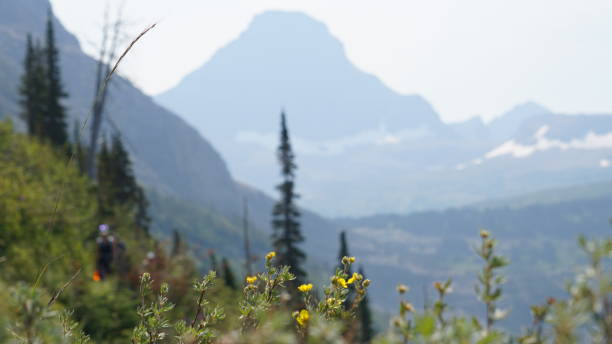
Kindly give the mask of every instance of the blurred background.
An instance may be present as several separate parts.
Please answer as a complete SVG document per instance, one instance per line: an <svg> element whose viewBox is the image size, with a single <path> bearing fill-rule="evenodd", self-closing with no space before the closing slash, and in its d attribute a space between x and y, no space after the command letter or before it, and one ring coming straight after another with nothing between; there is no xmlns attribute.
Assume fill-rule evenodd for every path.
<svg viewBox="0 0 612 344"><path fill-rule="evenodd" d="M28 122L23 120L23 79L28 40L44 43L49 17L53 25L60 77L67 97L62 97L68 141L90 147L94 116L98 115L99 150L119 137L133 167L134 180L148 201L147 230L157 244L186 242L197 271L207 271L212 263L211 253L227 258L241 280L250 263L244 263L244 232L248 228L252 255L260 258L271 249L272 209L280 194L276 187L282 181L277 156L281 110L285 113L296 163L295 182L307 269L315 281L323 281L336 265L341 231L345 233L350 251L373 283L369 301L381 329L398 301L393 288L399 282L413 286L413 303L421 308L432 297L426 290L435 281L452 278L456 286L449 298L456 312L484 313L473 293L479 261L473 250L480 229L487 228L501 241L499 250L512 261L507 269L508 289L502 303L512 311L501 324L512 329L529 322L529 305L564 294L564 284L583 260L574 243L579 234L595 237L611 235L612 195L612 71L609 65L612 60L612 2L604 0L574 1L394 1L265 1L133 0L87 1L65 0L3 0L0 4L0 119L11 119L16 132L28 132ZM112 65L135 37L154 22L156 26L144 35L125 56L104 92L103 108L96 112L96 95L100 96L100 70ZM110 222L111 228L128 228L127 220L93 211L86 235L95 237L97 222ZM8 245L15 240L0 241L0 256L10 257ZM142 248L134 256L137 265L150 248Z"/></svg>

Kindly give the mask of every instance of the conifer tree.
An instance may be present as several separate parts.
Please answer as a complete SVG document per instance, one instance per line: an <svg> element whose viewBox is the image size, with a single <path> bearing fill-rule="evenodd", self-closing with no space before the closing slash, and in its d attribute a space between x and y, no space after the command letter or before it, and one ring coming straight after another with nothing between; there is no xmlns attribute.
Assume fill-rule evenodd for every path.
<svg viewBox="0 0 612 344"><path fill-rule="evenodd" d="M291 284L290 290L295 290L295 286L301 284L307 275L302 266L306 257L305 254L298 246L304 239L301 233L299 219L300 213L295 203L298 196L295 192L295 171L297 167L294 161L295 157L292 149L284 111L281 112L281 120L280 143L278 150L278 157L281 167L281 175L283 179L282 183L276 186L280 193L280 198L273 208L273 218L272 223L273 229L272 240L277 256L276 263L279 265L289 266L290 272L297 277Z"/></svg>
<svg viewBox="0 0 612 344"><path fill-rule="evenodd" d="M215 252L213 251L215 250L210 250L208 253L210 261L210 270L213 271L217 272L218 270L218 266Z"/></svg>
<svg viewBox="0 0 612 344"><path fill-rule="evenodd" d="M44 52L39 43L34 43L30 34L27 35L26 51L24 61L24 70L19 89L20 99L20 103L22 110L21 115L26 125L29 135L37 137L42 139L45 132L42 119L45 113L46 86L44 62Z"/></svg>
<svg viewBox="0 0 612 344"><path fill-rule="evenodd" d="M137 183L133 172L132 165L129 154L125 148L119 135L117 134L112 137L112 144L110 154L112 169L113 198L118 204L125 205L136 205L139 197L139 187Z"/></svg>
<svg viewBox="0 0 612 344"><path fill-rule="evenodd" d="M112 215L113 211L113 206L115 202L113 191L114 188L113 183L113 164L110 155L110 151L106 142L103 142L98 156L97 174L98 204L99 215L102 220Z"/></svg>
<svg viewBox="0 0 612 344"><path fill-rule="evenodd" d="M342 231L340 234L340 238L339 240L340 242L338 258L338 268L343 269L344 267L341 262L343 257L348 257L350 256L346 239L346 231ZM349 268L349 275L353 273L350 270L350 266Z"/></svg>
<svg viewBox="0 0 612 344"><path fill-rule="evenodd" d="M180 233L177 229L174 229L173 232L172 244L171 255L172 258L176 257L182 254L184 250L184 245L181 234Z"/></svg>
<svg viewBox="0 0 612 344"><path fill-rule="evenodd" d="M44 134L51 143L58 146L64 146L67 142L68 137L67 132L65 108L61 103L62 99L68 96L64 89L61 80L61 74L59 66L59 53L56 45L51 13L49 13L47 20L46 33L45 60L46 58L45 75L46 73L45 111L43 118Z"/></svg>
<svg viewBox="0 0 612 344"><path fill-rule="evenodd" d="M79 126L78 121L75 124L73 134L72 142L73 142L71 147L78 170L82 173L85 173L86 163L86 152L83 146L79 133Z"/></svg>
<svg viewBox="0 0 612 344"><path fill-rule="evenodd" d="M226 286L234 290L236 289L236 280L228 260L224 257L222 260L223 278Z"/></svg>
<svg viewBox="0 0 612 344"><path fill-rule="evenodd" d="M115 206L120 206L132 212L137 226L140 230L147 234L150 222L147 209L148 203L144 191L138 184L134 175L129 154L123 145L119 135L114 135L112 139L112 144L109 150L107 143L103 143L98 157L97 176L101 215L106 216L112 215L113 210Z"/></svg>
<svg viewBox="0 0 612 344"><path fill-rule="evenodd" d="M372 317L371 310L369 304L368 296L366 294L360 303L359 302L358 309L358 317L360 325L360 329L359 338L360 343L370 343L374 336L374 331L372 321ZM363 267L359 267L359 273L365 277Z"/></svg>

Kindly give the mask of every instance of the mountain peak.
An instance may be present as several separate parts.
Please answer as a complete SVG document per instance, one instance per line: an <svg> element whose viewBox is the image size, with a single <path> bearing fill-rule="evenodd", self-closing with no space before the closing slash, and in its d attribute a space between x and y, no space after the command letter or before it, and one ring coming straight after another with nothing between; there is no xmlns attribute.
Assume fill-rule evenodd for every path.
<svg viewBox="0 0 612 344"><path fill-rule="evenodd" d="M351 65L346 56L342 43L332 35L325 24L303 13L283 11L268 11L256 15L246 29L238 37L216 53L206 65L231 68L237 68L236 72L248 76L259 79L264 78L268 79L281 76L282 81L286 75L292 75L294 80L315 75L320 78L320 73L332 68L345 70Z"/></svg>
<svg viewBox="0 0 612 344"><path fill-rule="evenodd" d="M271 11L265 11L254 16L247 31L252 31L272 29L276 30L280 28L293 31L298 31L307 29L314 30L318 30L325 34L329 34L327 27L324 23L309 16L302 12L273 10ZM272 32L266 32L274 34L279 33L276 31Z"/></svg>
<svg viewBox="0 0 612 344"><path fill-rule="evenodd" d="M500 116L501 117L511 116L530 117L533 115L544 114L548 114L552 112L545 107L539 104L532 101L528 101L523 103L522 103L515 106L511 109Z"/></svg>
<svg viewBox="0 0 612 344"><path fill-rule="evenodd" d="M489 124L490 130L492 137L501 140L505 140L513 136L522 124L526 120L535 116L543 114L550 114L551 111L539 104L532 101L528 101L517 105L513 107L513 108L494 119Z"/></svg>

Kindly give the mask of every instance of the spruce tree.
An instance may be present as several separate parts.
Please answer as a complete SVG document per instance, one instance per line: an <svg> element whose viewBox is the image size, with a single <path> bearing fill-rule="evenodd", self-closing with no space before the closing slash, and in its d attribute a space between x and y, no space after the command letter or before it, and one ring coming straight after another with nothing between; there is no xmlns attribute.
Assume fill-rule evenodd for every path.
<svg viewBox="0 0 612 344"><path fill-rule="evenodd" d="M343 269L344 267L342 264L342 258L344 257L348 257L350 256L346 239L346 231L341 231L339 240L340 242L338 258L338 268ZM351 272L349 267L349 275L352 274L352 270Z"/></svg>
<svg viewBox="0 0 612 344"><path fill-rule="evenodd" d="M224 257L222 260L223 277L225 285L231 289L234 290L237 288L235 277L232 270L228 260Z"/></svg>
<svg viewBox="0 0 612 344"><path fill-rule="evenodd" d="M112 137L112 144L110 154L110 158L112 162L112 172L113 198L118 204L125 205L131 205L136 206L139 198L139 187L137 183L133 172L132 165L129 154L125 148L119 135L117 134Z"/></svg>
<svg viewBox="0 0 612 344"><path fill-rule="evenodd" d="M47 87L46 86L46 75L44 65L44 52L39 43L34 43L30 34L27 35L26 51L23 65L24 69L19 89L21 110L21 116L26 125L29 135L43 139L45 132L42 119L45 113Z"/></svg>
<svg viewBox="0 0 612 344"><path fill-rule="evenodd" d="M213 251L215 250L210 250L208 253L210 261L210 270L213 271L217 272L218 270L218 266L215 252Z"/></svg>
<svg viewBox="0 0 612 344"><path fill-rule="evenodd" d="M74 127L71 150L74 156L75 162L78 169L80 173L85 173L86 163L86 152L83 146L79 133L79 125L78 121L76 121Z"/></svg>
<svg viewBox="0 0 612 344"><path fill-rule="evenodd" d="M110 155L110 151L106 142L103 142L99 154L98 152L97 177L98 205L99 216L102 221L113 214L113 206L115 202L114 196L113 175L113 164Z"/></svg>
<svg viewBox="0 0 612 344"><path fill-rule="evenodd" d="M366 294L360 303L359 302L358 309L358 317L360 325L360 329L359 338L360 343L370 343L374 336L374 331L372 321L372 317L371 310L369 304L368 296ZM362 267L359 268L359 273L365 277L365 274Z"/></svg>
<svg viewBox="0 0 612 344"><path fill-rule="evenodd" d="M305 240L301 234L299 218L300 213L295 203L298 196L295 192L295 171L297 167L294 161L295 157L291 145L284 111L281 112L281 120L280 143L278 150L278 158L281 168L282 183L276 187L280 194L280 198L273 208L273 217L272 224L273 228L272 241L277 255L276 264L283 266L289 266L291 273L295 275L296 279L290 284L290 290L295 291L295 286L301 284L305 280L306 274L302 266L306 257L305 254L297 245Z"/></svg>
<svg viewBox="0 0 612 344"><path fill-rule="evenodd" d="M119 135L114 135L112 139L112 144L109 150L107 143L103 143L98 157L97 176L100 207L102 217L108 216L112 215L114 207L119 206L128 211L132 212L137 227L146 234L148 234L150 219L148 215L148 201L142 188L138 185L132 168L132 164L129 155L122 142Z"/></svg>
<svg viewBox="0 0 612 344"><path fill-rule="evenodd" d="M137 186L135 218L136 225L148 236L150 234L149 230L151 219L148 213L149 202L143 189L141 186Z"/></svg>
<svg viewBox="0 0 612 344"><path fill-rule="evenodd" d="M46 93L45 112L43 116L43 124L46 138L53 144L59 146L64 146L68 140L65 109L61 102L63 98L67 97L67 93L64 90L61 80L61 74L59 66L59 53L56 45L51 13L47 17L45 53L46 65L45 71L46 75Z"/></svg>
<svg viewBox="0 0 612 344"><path fill-rule="evenodd" d="M174 229L173 232L172 244L171 253L171 257L173 258L183 254L184 249L184 245L182 237L180 233L177 229Z"/></svg>

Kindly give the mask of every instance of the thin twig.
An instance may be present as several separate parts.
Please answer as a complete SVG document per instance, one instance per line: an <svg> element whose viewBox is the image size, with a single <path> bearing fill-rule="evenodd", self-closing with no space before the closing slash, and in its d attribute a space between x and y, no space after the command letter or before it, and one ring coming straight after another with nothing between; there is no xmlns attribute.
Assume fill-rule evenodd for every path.
<svg viewBox="0 0 612 344"><path fill-rule="evenodd" d="M192 327L194 327L198 318L202 311L202 304L204 296L206 290L204 288L200 294L197 305L197 310L195 315L192 321L191 326Z"/></svg>
<svg viewBox="0 0 612 344"><path fill-rule="evenodd" d="M106 88L111 78L114 74L119 65L123 59L132 48L138 40L142 38L149 31L157 25L154 23L139 34L129 45L124 51L120 57L115 64L113 68L107 75L105 78L101 88L98 91L96 98L97 99L101 96ZM59 209L61 201L63 197L63 192L65 188L66 181L64 180L57 199L52 216L51 221L49 222L47 230L50 231L53 227L56 221L57 213ZM85 118L85 120L79 130L77 140L80 140L81 133L87 124L91 116L91 114ZM70 165L74 159L76 152L73 151L70 156L68 161L68 165Z"/></svg>
<svg viewBox="0 0 612 344"><path fill-rule="evenodd" d="M141 38L150 30L156 26L156 22L147 28L138 35L129 45L125 51L124 51L115 64L113 68L107 76L105 81L108 81L110 78L112 76L122 60L131 49L137 41Z"/></svg>
<svg viewBox="0 0 612 344"><path fill-rule="evenodd" d="M50 264L51 264L63 257L63 255L52 259L45 263L41 269L41 270L37 276L37 277L33 285L32 286L32 290L38 287L39 284L42 277L46 272Z"/></svg>

